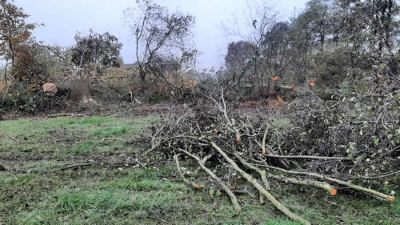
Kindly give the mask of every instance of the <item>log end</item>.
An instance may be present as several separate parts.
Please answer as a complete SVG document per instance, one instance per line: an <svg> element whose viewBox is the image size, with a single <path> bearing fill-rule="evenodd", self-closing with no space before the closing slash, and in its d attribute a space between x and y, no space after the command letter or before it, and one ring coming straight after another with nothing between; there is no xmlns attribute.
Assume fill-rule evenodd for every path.
<svg viewBox="0 0 400 225"><path fill-rule="evenodd" d="M394 202L396 198L393 196L386 198L387 201Z"/></svg>

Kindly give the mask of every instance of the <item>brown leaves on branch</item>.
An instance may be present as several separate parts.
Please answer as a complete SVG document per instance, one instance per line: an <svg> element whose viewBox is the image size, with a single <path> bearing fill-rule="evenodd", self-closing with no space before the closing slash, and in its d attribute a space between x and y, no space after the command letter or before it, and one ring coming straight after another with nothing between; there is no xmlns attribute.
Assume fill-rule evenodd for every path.
<svg viewBox="0 0 400 225"><path fill-rule="evenodd" d="M29 15L24 13L22 8L19 8L15 5L8 1L0 1L0 11L3 13L0 13L0 56L5 56L6 60L11 60L11 65L14 66L15 61L15 57L17 48L16 47L21 44L28 40L31 35L31 31L36 28L39 24L30 23L26 23L25 20Z"/></svg>

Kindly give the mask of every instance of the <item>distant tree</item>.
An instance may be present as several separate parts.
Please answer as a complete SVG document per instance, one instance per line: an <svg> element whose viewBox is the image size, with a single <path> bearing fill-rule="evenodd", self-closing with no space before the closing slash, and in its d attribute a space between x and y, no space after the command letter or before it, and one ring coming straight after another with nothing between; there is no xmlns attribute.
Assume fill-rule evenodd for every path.
<svg viewBox="0 0 400 225"><path fill-rule="evenodd" d="M34 23L26 23L25 20L30 15L25 14L22 8L19 8L10 2L14 2L11 0L0 0L0 57L3 57L6 61L11 60L11 66L14 67L15 65L15 60L17 52L17 46L24 43L31 35L31 31L37 27L38 25Z"/></svg>
<svg viewBox="0 0 400 225"><path fill-rule="evenodd" d="M311 0L306 3L306 9L304 13L303 13L305 17L310 20L307 27L310 31L313 36L312 37L319 45L319 50L323 52L325 44L328 35L332 33L331 27L331 22L332 12L329 7L332 0Z"/></svg>
<svg viewBox="0 0 400 225"><path fill-rule="evenodd" d="M161 73L170 73L178 71L181 69L181 64L178 60L178 59L171 57L169 58L161 56L155 55L152 62L154 65L158 65L158 69L159 69Z"/></svg>
<svg viewBox="0 0 400 225"><path fill-rule="evenodd" d="M257 50L255 46L251 43L247 41L239 41L237 42L233 42L229 43L226 56L224 57L225 61L225 65L229 71L235 71L245 64L247 61L251 60L254 56Z"/></svg>
<svg viewBox="0 0 400 225"><path fill-rule="evenodd" d="M392 0L368 0L364 1L358 0L341 0L340 3L341 8L349 12L345 18L346 23L344 24L346 33L355 35L353 38L359 39L357 33L361 33L362 35L367 36L365 39L361 39L369 42L369 46L372 51L377 50L381 52L385 48L391 50L395 39L399 33L399 21L398 17L400 12L400 9L398 1Z"/></svg>
<svg viewBox="0 0 400 225"><path fill-rule="evenodd" d="M227 69L227 75L233 83L234 87L238 85L241 79L250 69L253 63L257 50L256 46L251 43L247 41L240 41L234 42L229 43L226 56L225 57L225 65Z"/></svg>
<svg viewBox="0 0 400 225"><path fill-rule="evenodd" d="M261 62L263 66L263 68L267 70L271 77L280 76L284 76L283 72L292 61L297 55L295 50L293 41L296 37L291 36L289 24L285 22L278 22L273 25L270 31L266 32L264 38L261 42L261 48L262 58Z"/></svg>
<svg viewBox="0 0 400 225"><path fill-rule="evenodd" d="M265 0L258 2L247 0L247 9L242 13L240 17L236 16L232 22L228 25L224 25L223 28L226 35L231 36L238 37L254 46L253 56L249 65L248 63L248 69L252 69L251 70L252 75L257 77L261 80L269 81L269 75L265 69L261 67L262 59L264 57L262 54L264 44L263 43L266 35L272 28L277 22L277 18L279 13L272 8L269 1ZM240 25L245 23L247 27L240 27ZM234 26L231 25L233 22Z"/></svg>
<svg viewBox="0 0 400 225"><path fill-rule="evenodd" d="M38 44L34 39L31 39L22 44L17 45L15 51L16 51L15 58L16 60L15 65L12 70L19 82L20 81L28 81L31 85L31 89L37 90L41 87L38 86L49 76L48 66L49 67L48 63L43 59L43 54L47 53L45 49Z"/></svg>
<svg viewBox="0 0 400 225"><path fill-rule="evenodd" d="M57 46L47 46L31 37L22 44L17 45L15 51L15 66L10 69L17 81L24 81L25 84L28 84L31 90L39 90L42 84L43 84L49 80L58 80L68 75L74 74L76 70L70 59L70 50L64 50Z"/></svg>
<svg viewBox="0 0 400 225"><path fill-rule="evenodd" d="M144 91L147 74L152 73L161 76L165 78L164 74L160 68L160 58L174 58L173 63L187 61L194 58L196 51L192 51L189 44L190 42L188 38L191 37L191 29L195 22L194 16L187 14L186 15L178 11L174 13L170 13L167 8L156 4L149 0L136 0L137 7L124 9L124 15L134 37L136 48L135 53L143 90ZM163 63L169 61L163 60Z"/></svg>
<svg viewBox="0 0 400 225"><path fill-rule="evenodd" d="M272 26L271 30L267 32L262 43L265 46L275 48L277 47L285 41L281 40L284 39L285 36L287 36L289 29L289 27L288 23L284 22L278 22Z"/></svg>
<svg viewBox="0 0 400 225"><path fill-rule="evenodd" d="M71 48L71 52L72 62L77 66L81 68L86 67L90 65L94 65L96 70L111 67L120 67L122 62L120 55L120 51L123 45L117 41L119 39L107 32L103 34L94 33L91 29L89 35L84 36L80 33L76 34L75 38L76 42L75 46Z"/></svg>

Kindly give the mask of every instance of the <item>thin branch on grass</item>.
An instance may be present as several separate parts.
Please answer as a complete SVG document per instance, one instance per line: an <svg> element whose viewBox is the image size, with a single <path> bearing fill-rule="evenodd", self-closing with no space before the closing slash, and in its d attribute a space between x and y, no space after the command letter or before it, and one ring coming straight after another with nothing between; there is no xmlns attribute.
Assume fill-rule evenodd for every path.
<svg viewBox="0 0 400 225"><path fill-rule="evenodd" d="M265 165L266 168L268 168L276 170L289 174L298 175L302 175L316 177L320 179L329 181L349 187L355 190L361 191L372 195L384 200L391 201L395 201L395 196L390 196L377 191L353 184L349 182L343 181L333 178L319 174L313 173L304 172L296 171L291 171L276 167Z"/></svg>
<svg viewBox="0 0 400 225"><path fill-rule="evenodd" d="M46 115L51 118L66 117L89 117L88 115L84 114L68 113L60 113L56 114L52 114Z"/></svg>
<svg viewBox="0 0 400 225"><path fill-rule="evenodd" d="M237 159L244 165L249 168L255 171L260 174L262 180L267 191L270 191L271 189L268 181L266 176L266 172L265 170L261 170L253 165L252 165L245 160L236 152L234 154ZM259 198L260 202L261 205L265 204L265 199L264 195L260 192Z"/></svg>
<svg viewBox="0 0 400 225"><path fill-rule="evenodd" d="M203 160L202 160L195 155L183 149L177 149L180 151L195 159L199 164L205 172L206 172L217 182L219 186L223 188L223 189L228 195L229 196L234 207L237 212L241 212L242 209L239 204L236 197L232 192L230 188L217 176L209 169L204 165Z"/></svg>
<svg viewBox="0 0 400 225"><path fill-rule="evenodd" d="M93 165L93 163L80 163L82 164L78 164L70 165L59 169L61 170L61 171L70 169L74 169L78 168L85 167Z"/></svg>
<svg viewBox="0 0 400 225"><path fill-rule="evenodd" d="M120 141L128 143L132 143L132 141L125 140L120 138L102 138L101 142L103 143L104 141L109 140Z"/></svg>
<svg viewBox="0 0 400 225"><path fill-rule="evenodd" d="M264 170L262 170L253 165L252 165L245 160L236 152L233 152L234 156L245 166L253 170L259 174L260 174L262 180L264 184L264 186L268 191L272 189L271 188L267 179L266 175L266 171Z"/></svg>
<svg viewBox="0 0 400 225"><path fill-rule="evenodd" d="M310 225L311 225L311 223L299 216L290 211L290 210L283 205L271 194L263 187L250 175L241 169L240 168L221 148L212 141L210 141L210 145L220 154L221 154L226 161L237 171L261 193L279 210L284 214L290 218L303 224Z"/></svg>
<svg viewBox="0 0 400 225"><path fill-rule="evenodd" d="M177 169L181 178L184 182L186 185L191 186L197 189L201 188L201 185L199 184L193 183L195 182L190 182L189 180L185 178L184 174L183 174L180 166L178 156L179 158L179 154L176 154L174 157L176 164ZM206 161L213 156L213 154L211 154L207 156L202 160L203 165L205 161Z"/></svg>
<svg viewBox="0 0 400 225"><path fill-rule="evenodd" d="M337 190L329 184L325 182L323 182L312 180L300 180L296 178L292 178L288 177L274 175L272 174L268 174L268 177L285 182L287 183L287 182L295 184L303 185L308 186L312 186L325 190L330 194L333 196L337 194Z"/></svg>

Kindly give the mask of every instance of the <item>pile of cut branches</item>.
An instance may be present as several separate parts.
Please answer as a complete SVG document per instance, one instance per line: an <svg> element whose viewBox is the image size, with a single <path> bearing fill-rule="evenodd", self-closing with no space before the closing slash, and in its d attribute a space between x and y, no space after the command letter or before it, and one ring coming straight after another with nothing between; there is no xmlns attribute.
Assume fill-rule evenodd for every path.
<svg viewBox="0 0 400 225"><path fill-rule="evenodd" d="M322 173L333 176L364 183L370 186L380 186L384 183L390 181L400 174L400 113L398 109L400 105L398 83L386 84L376 84L374 80L363 78L354 83L358 85L349 85L341 88L338 99L333 101L323 101L314 95L298 98L289 104L290 109L287 115L291 125L283 134L287 141L282 144L281 148L285 150L285 154L339 157L345 157L352 160L351 164L340 161L314 162L307 165L309 171ZM383 88L388 89L382 92Z"/></svg>
<svg viewBox="0 0 400 225"><path fill-rule="evenodd" d="M345 187L368 194L387 201L394 201L395 197L366 188L324 173L324 170L316 171L309 171L315 165L345 165L350 169L357 161L347 155L338 156L330 154L328 150L314 155L315 151L301 151L297 148L287 148L293 144L304 142L302 147L307 146L304 141L297 138L287 139L293 130L289 129L283 124L293 118L293 114L281 118L276 114L256 114L246 115L235 112L227 102L223 92L216 96L203 96L202 103L190 108L184 115L177 115L170 112L152 126L151 146L145 153L148 157L152 152L164 158L174 159L181 178L186 184L195 188L213 187L226 193L230 198L235 209L240 213L241 207L236 198L236 194L248 193L247 189L239 190L235 184L238 179L245 179L251 187L259 193L260 203L264 204L266 199L288 217L303 224L311 223L292 212L278 201L269 191L274 188L272 184L276 182L283 182L298 185L308 186L325 190L331 195L336 195L338 188ZM182 161L191 158L199 167L194 171L187 171L180 166ZM200 174L205 175L209 179L199 179ZM312 150L314 143L307 143ZM311 128L310 132L315 132L315 128Z"/></svg>

